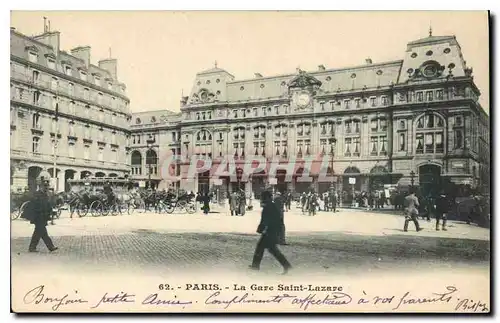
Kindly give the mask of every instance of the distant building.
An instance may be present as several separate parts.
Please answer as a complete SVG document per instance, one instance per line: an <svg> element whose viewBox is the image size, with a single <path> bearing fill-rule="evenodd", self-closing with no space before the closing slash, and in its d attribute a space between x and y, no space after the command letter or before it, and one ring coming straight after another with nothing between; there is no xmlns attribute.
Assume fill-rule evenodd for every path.
<svg viewBox="0 0 500 323"><path fill-rule="evenodd" d="M367 59L364 65L345 68L329 69L320 64L316 71L298 71L292 74L265 77L256 72L254 79L238 80L228 72L217 67L197 74L190 95L181 99L181 115L165 114L166 124L153 123L147 113L132 115L131 136L138 138L131 145L132 176L145 176L145 135L151 133L159 142L153 142L157 156L169 151L175 152L186 159L195 154L212 158L214 166L226 155L233 155L242 170L249 157L259 155L271 160L276 157L285 162L292 155L302 160L308 156L326 155L332 157L333 169L328 166L328 173L336 176L336 189L346 191L367 191L379 188L386 184L410 185L412 181L426 194L451 184L489 187L489 118L478 101L480 93L473 80L471 67L467 66L455 36L430 36L408 43L402 60L380 63ZM268 183L268 175L265 171L244 182L229 184L228 178L217 179L212 170L190 182L181 179L180 186L188 190L204 190L216 183L225 191L240 187L258 194ZM294 181L285 184L283 171L277 174L277 188L301 192L311 188L321 192L329 189L330 183L318 183L318 172L309 174L315 179L313 183L301 183L295 179L303 172L304 163L299 162L293 170ZM180 172L185 179L189 165L185 162L180 167Z"/></svg>
<svg viewBox="0 0 500 323"><path fill-rule="evenodd" d="M42 35L31 37L21 34L11 27L11 76L10 81L11 101L11 187L15 190L28 186L34 189L36 176L43 170L48 171L53 177L54 155L56 156L57 191L67 190L67 180L95 176L125 177L129 172L127 142L127 137L129 130L130 113L129 100L125 93L125 85L119 82L117 76L117 60L110 58L99 61L97 67L90 62L90 46L74 48L68 53L60 49L60 33L46 29Z"/></svg>

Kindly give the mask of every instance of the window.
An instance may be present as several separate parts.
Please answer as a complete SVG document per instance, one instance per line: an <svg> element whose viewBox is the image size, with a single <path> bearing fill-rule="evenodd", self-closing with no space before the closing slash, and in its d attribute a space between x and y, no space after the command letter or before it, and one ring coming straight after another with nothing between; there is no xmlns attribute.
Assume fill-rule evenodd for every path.
<svg viewBox="0 0 500 323"><path fill-rule="evenodd" d="M433 101L433 91L427 91L426 94L426 100L429 101Z"/></svg>
<svg viewBox="0 0 500 323"><path fill-rule="evenodd" d="M198 111L196 114L196 120L200 120L200 114Z"/></svg>
<svg viewBox="0 0 500 323"><path fill-rule="evenodd" d="M70 158L74 158L75 156L75 150L74 148L75 144L73 143L69 143L68 150L68 155Z"/></svg>
<svg viewBox="0 0 500 323"><path fill-rule="evenodd" d="M345 133L351 133L352 127L352 121L346 121L345 124Z"/></svg>
<svg viewBox="0 0 500 323"><path fill-rule="evenodd" d="M172 141L174 141L175 143L176 139L176 132L172 132Z"/></svg>
<svg viewBox="0 0 500 323"><path fill-rule="evenodd" d="M202 115L202 120L206 120L206 113L204 112L202 112L201 117Z"/></svg>
<svg viewBox="0 0 500 323"><path fill-rule="evenodd" d="M37 113L35 113L32 118L32 128L36 129L40 129L40 115Z"/></svg>
<svg viewBox="0 0 500 323"><path fill-rule="evenodd" d="M416 152L417 154L421 154L425 153L427 154L440 153L444 153L444 145L443 141L444 131L444 124L442 118L436 115L432 114L428 114L421 117L417 120L417 130L416 139L417 143Z"/></svg>
<svg viewBox="0 0 500 323"><path fill-rule="evenodd" d="M330 107L332 111L334 110L335 102L333 101L330 102Z"/></svg>
<svg viewBox="0 0 500 323"><path fill-rule="evenodd" d="M74 136L75 134L74 128L74 124L70 122L68 125L68 133L70 136Z"/></svg>
<svg viewBox="0 0 500 323"><path fill-rule="evenodd" d="M454 136L455 134L454 141L454 148L457 149L463 148L463 134L462 129L458 129L454 131Z"/></svg>
<svg viewBox="0 0 500 323"><path fill-rule="evenodd" d="M39 105L40 101L40 99L41 93L37 91L36 90L33 94L33 104L35 105ZM23 91L22 89L20 92L20 99L22 99L22 95Z"/></svg>
<svg viewBox="0 0 500 323"><path fill-rule="evenodd" d="M48 67L52 69L55 69L55 61L52 59L48 59Z"/></svg>
<svg viewBox="0 0 500 323"><path fill-rule="evenodd" d="M262 107L262 113L264 117L267 116L267 111L266 107Z"/></svg>
<svg viewBox="0 0 500 323"><path fill-rule="evenodd" d="M359 156L360 154L360 138L358 137L354 137L356 138L353 138L354 147L354 151L353 155L355 156Z"/></svg>
<svg viewBox="0 0 500 323"><path fill-rule="evenodd" d="M84 129L84 138L89 139L90 139L90 127L86 126Z"/></svg>
<svg viewBox="0 0 500 323"><path fill-rule="evenodd" d="M91 108L89 105L86 105L85 108L85 113L86 117L89 117L90 116L90 112Z"/></svg>
<svg viewBox="0 0 500 323"><path fill-rule="evenodd" d="M33 81L35 84L39 81L39 77L40 75L39 71L36 71L36 70L32 72L33 80Z"/></svg>
<svg viewBox="0 0 500 323"><path fill-rule="evenodd" d="M370 155L374 156L378 155L378 137L371 137L370 141L371 149Z"/></svg>
<svg viewBox="0 0 500 323"><path fill-rule="evenodd" d="M326 154L327 148L327 140L325 139L321 139L320 142L320 155L323 156Z"/></svg>
<svg viewBox="0 0 500 323"><path fill-rule="evenodd" d="M297 142L297 157L301 158L303 153L303 142L304 141L300 140L298 141Z"/></svg>
<svg viewBox="0 0 500 323"><path fill-rule="evenodd" d="M70 83L68 85L68 92L70 96L73 96L74 94L74 84Z"/></svg>
<svg viewBox="0 0 500 323"><path fill-rule="evenodd" d="M356 99L354 100L355 104L355 108L360 108L360 99Z"/></svg>
<svg viewBox="0 0 500 323"><path fill-rule="evenodd" d="M279 106L276 106L274 107L275 111L275 115L279 115Z"/></svg>
<svg viewBox="0 0 500 323"><path fill-rule="evenodd" d="M116 134L113 132L111 136L111 142L112 144L116 144Z"/></svg>
<svg viewBox="0 0 500 323"><path fill-rule="evenodd" d="M211 111L207 112L207 119L211 120L212 118Z"/></svg>
<svg viewBox="0 0 500 323"><path fill-rule="evenodd" d="M84 81L87 81L87 73L81 70L80 71L80 79Z"/></svg>
<svg viewBox="0 0 500 323"><path fill-rule="evenodd" d="M66 75L71 76L72 76L72 68L69 66L65 66L65 69L64 70Z"/></svg>
<svg viewBox="0 0 500 323"><path fill-rule="evenodd" d="M354 121L354 133L359 134L360 132L360 121Z"/></svg>
<svg viewBox="0 0 500 323"><path fill-rule="evenodd" d="M111 162L116 162L117 160L117 150L113 148L111 152L110 157Z"/></svg>
<svg viewBox="0 0 500 323"><path fill-rule="evenodd" d="M400 133L399 136L399 151L405 151L406 149L406 134L404 133Z"/></svg>
<svg viewBox="0 0 500 323"><path fill-rule="evenodd" d="M438 100L442 100L443 98L443 90L437 90L436 93L436 99Z"/></svg>
<svg viewBox="0 0 500 323"><path fill-rule="evenodd" d="M346 109L349 109L350 107L350 100L344 100L344 104Z"/></svg>
<svg viewBox="0 0 500 323"><path fill-rule="evenodd" d="M86 88L85 87L84 92L83 98L86 100L90 100L90 93L88 88Z"/></svg>
<svg viewBox="0 0 500 323"><path fill-rule="evenodd" d="M320 106L321 111L325 111L325 104L326 103L322 102L321 101Z"/></svg>
<svg viewBox="0 0 500 323"><path fill-rule="evenodd" d="M90 158L90 147L89 145L85 145L84 148L84 159L89 160Z"/></svg>
<svg viewBox="0 0 500 323"><path fill-rule="evenodd" d="M405 120L400 120L399 123L399 129L401 130L405 130L406 128L406 124Z"/></svg>
<svg viewBox="0 0 500 323"><path fill-rule="evenodd" d="M100 86L101 86L101 81L100 77L96 76L94 77L95 85Z"/></svg>
<svg viewBox="0 0 500 323"><path fill-rule="evenodd" d="M35 153L39 153L39 146L40 138L38 137L33 137L32 140L32 152Z"/></svg>
<svg viewBox="0 0 500 323"><path fill-rule="evenodd" d="M241 112L242 117L245 118L246 116L246 111L244 108Z"/></svg>
<svg viewBox="0 0 500 323"><path fill-rule="evenodd" d="M376 97L372 97L371 99L370 97L371 106L374 107L376 106Z"/></svg>
<svg viewBox="0 0 500 323"><path fill-rule="evenodd" d="M387 137L385 136L381 136L379 137L380 141L380 154L382 155L386 155L387 153Z"/></svg>
<svg viewBox="0 0 500 323"><path fill-rule="evenodd" d="M351 156L351 149L352 139L350 138L346 138L345 141L345 151L344 155L347 156Z"/></svg>
<svg viewBox="0 0 500 323"><path fill-rule="evenodd" d="M58 82L57 78L52 78L51 85L51 89L53 90L57 90L58 86Z"/></svg>
<svg viewBox="0 0 500 323"><path fill-rule="evenodd" d="M423 92L417 92L417 102L422 102L423 100Z"/></svg>
<svg viewBox="0 0 500 323"><path fill-rule="evenodd" d="M33 63L37 63L38 61L38 56L37 54L33 52L29 52L29 61Z"/></svg>
<svg viewBox="0 0 500 323"><path fill-rule="evenodd" d="M388 104L388 98L385 96L384 96L380 99L382 100L382 104L383 106L387 106Z"/></svg>
<svg viewBox="0 0 500 323"><path fill-rule="evenodd" d="M455 124L453 125L458 126L462 126L462 117L460 116L456 116L455 119Z"/></svg>
<svg viewBox="0 0 500 323"><path fill-rule="evenodd" d="M257 108L253 108L253 116L256 117L258 116L258 109Z"/></svg>
<svg viewBox="0 0 500 323"><path fill-rule="evenodd" d="M234 118L238 118L238 110L233 110L233 116Z"/></svg>
<svg viewBox="0 0 500 323"><path fill-rule="evenodd" d="M103 147L99 147L98 155L98 159L99 161L103 161L103 157L104 157L103 155L104 151Z"/></svg>

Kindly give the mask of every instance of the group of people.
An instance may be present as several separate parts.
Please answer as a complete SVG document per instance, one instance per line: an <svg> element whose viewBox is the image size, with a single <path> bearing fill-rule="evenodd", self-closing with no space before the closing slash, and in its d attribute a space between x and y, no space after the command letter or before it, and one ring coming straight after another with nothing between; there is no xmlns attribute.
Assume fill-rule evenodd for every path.
<svg viewBox="0 0 500 323"><path fill-rule="evenodd" d="M316 212L321 210L329 212L330 211L336 212L336 209L338 205L339 201L337 192L331 192L326 192L322 194L318 194L314 192L305 193L304 191L301 195L299 199L301 207L302 213L307 213L311 216L316 215Z"/></svg>

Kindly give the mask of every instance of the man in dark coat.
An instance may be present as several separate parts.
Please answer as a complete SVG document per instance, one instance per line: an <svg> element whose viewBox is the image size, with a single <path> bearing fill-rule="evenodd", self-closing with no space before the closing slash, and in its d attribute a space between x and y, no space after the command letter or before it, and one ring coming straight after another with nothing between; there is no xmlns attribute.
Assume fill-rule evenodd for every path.
<svg viewBox="0 0 500 323"><path fill-rule="evenodd" d="M50 202L48 194L49 184L48 178L43 177L39 179L40 183L39 190L35 192L33 198L28 205L23 215L24 218L30 220L30 223L35 225L35 227L29 247L29 252L37 252L36 248L41 238L51 253L56 250L57 250L48 234L46 227L48 222L51 218L53 205Z"/></svg>
<svg viewBox="0 0 500 323"><path fill-rule="evenodd" d="M439 221L442 220L442 229L443 231L447 231L446 226L447 218L447 214L449 211L449 200L445 193L443 192L442 191L436 199L435 205L436 223L436 231L439 231Z"/></svg>
<svg viewBox="0 0 500 323"><path fill-rule="evenodd" d="M406 210L406 214L404 226L404 231L407 232L408 230L408 225L410 221L413 221L415 225L416 229L417 232L422 230L422 228L420 228L419 223L417 218L419 213L418 208L420 204L418 199L413 189L412 189L410 193L405 199L406 206L407 206Z"/></svg>
<svg viewBox="0 0 500 323"><path fill-rule="evenodd" d="M285 202L283 197L280 192L277 192L274 201L275 204L280 213L281 225L281 227L278 240L278 244L282 245L286 245L285 233L284 214L284 206Z"/></svg>
<svg viewBox="0 0 500 323"><path fill-rule="evenodd" d="M260 223L256 231L262 235L257 244L254 255L252 264L250 268L255 270L259 270L261 261L263 257L264 250L267 249L280 263L284 269L283 275L287 273L291 267L291 265L277 247L282 222L280 218L280 212L272 200L272 194L268 191L264 191L262 194L261 201L263 208Z"/></svg>

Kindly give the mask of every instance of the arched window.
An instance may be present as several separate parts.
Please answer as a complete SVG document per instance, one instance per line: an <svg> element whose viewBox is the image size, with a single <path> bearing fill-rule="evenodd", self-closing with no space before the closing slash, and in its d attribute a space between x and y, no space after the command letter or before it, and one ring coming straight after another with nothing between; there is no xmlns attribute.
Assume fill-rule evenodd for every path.
<svg viewBox="0 0 500 323"><path fill-rule="evenodd" d="M253 143L254 147L254 155L257 156L261 156L265 157L266 137L266 126L262 125L257 125L259 126L254 127L254 138Z"/></svg>
<svg viewBox="0 0 500 323"><path fill-rule="evenodd" d="M205 129L202 129L196 133L196 135L195 154L204 158L208 157L209 158L213 157L212 156L212 136L211 132Z"/></svg>
<svg viewBox="0 0 500 323"><path fill-rule="evenodd" d="M427 154L444 153L444 143L445 123L443 117L435 113L428 113L421 116L417 119L415 123L416 135L416 154Z"/></svg>
<svg viewBox="0 0 500 323"><path fill-rule="evenodd" d="M146 153L146 166L148 170L148 175L156 175L157 173L157 162L158 162L156 150L155 152L153 149L149 149Z"/></svg>
<svg viewBox="0 0 500 323"><path fill-rule="evenodd" d="M133 151L131 155L131 171L132 175L141 175L142 173L142 156L140 152L138 151Z"/></svg>

